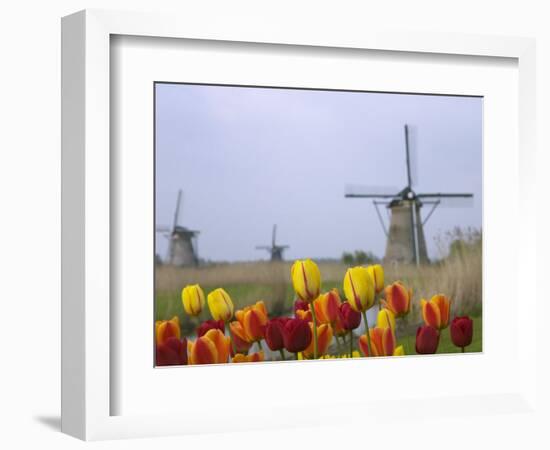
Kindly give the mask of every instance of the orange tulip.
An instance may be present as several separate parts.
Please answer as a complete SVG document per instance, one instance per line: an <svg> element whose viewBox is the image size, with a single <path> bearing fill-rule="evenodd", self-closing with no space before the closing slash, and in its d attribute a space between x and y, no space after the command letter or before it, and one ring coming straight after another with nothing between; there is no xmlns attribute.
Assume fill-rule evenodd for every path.
<svg viewBox="0 0 550 450"><path fill-rule="evenodd" d="M339 309L341 302L338 290L337 289L333 289L327 293L321 295L313 302L318 323L324 323L333 324L337 321L339 314Z"/></svg>
<svg viewBox="0 0 550 450"><path fill-rule="evenodd" d="M441 294L434 295L428 302L424 299L421 300L422 315L425 323L430 326L439 330L446 329L449 323L451 302L449 298Z"/></svg>
<svg viewBox="0 0 550 450"><path fill-rule="evenodd" d="M156 344L161 345L165 343L170 337L175 337L179 340L181 335L180 328L179 317L175 316L169 320L160 321L156 321L155 325L156 335Z"/></svg>
<svg viewBox="0 0 550 450"><path fill-rule="evenodd" d="M332 341L333 333L331 326L328 324L322 324L317 327L318 345L318 357L326 353L331 342ZM303 351L305 358L312 358L314 355L314 344L312 340L308 347ZM313 333L313 323L309 323L310 328Z"/></svg>
<svg viewBox="0 0 550 450"><path fill-rule="evenodd" d="M398 281L385 287L385 292L386 300L381 302L383 305L394 313L395 317L402 317L409 313L411 305L412 293L411 289L407 290L405 286L400 282Z"/></svg>
<svg viewBox="0 0 550 450"><path fill-rule="evenodd" d="M296 310L295 313L295 317L306 321L310 322L314 319L312 319L312 314L311 310L308 309L307 311L305 310Z"/></svg>
<svg viewBox="0 0 550 450"><path fill-rule="evenodd" d="M203 336L199 338L194 342L190 342L188 346L189 364L205 364L226 363L228 360L230 348L230 339L223 334L219 329L211 329Z"/></svg>
<svg viewBox="0 0 550 450"><path fill-rule="evenodd" d="M376 327L369 330L371 345L370 352L369 352L367 336L362 334L359 339L359 348L365 356L393 356L396 348L396 343L395 336L392 329L389 327L386 328Z"/></svg>
<svg viewBox="0 0 550 450"><path fill-rule="evenodd" d="M237 321L234 321L229 324L229 327L236 353L237 352L246 353L250 348L253 342L249 340L249 338L243 327L241 323Z"/></svg>
<svg viewBox="0 0 550 450"><path fill-rule="evenodd" d="M242 326L250 342L259 341L264 338L264 332L268 319L266 307L263 301L258 301L255 305L248 306L243 309L236 312L235 315L238 321Z"/></svg>
<svg viewBox="0 0 550 450"><path fill-rule="evenodd" d="M245 354L238 353L233 357L232 362L234 363L255 362L260 362L264 361L264 355L263 350L259 352L254 353L247 355L243 355Z"/></svg>

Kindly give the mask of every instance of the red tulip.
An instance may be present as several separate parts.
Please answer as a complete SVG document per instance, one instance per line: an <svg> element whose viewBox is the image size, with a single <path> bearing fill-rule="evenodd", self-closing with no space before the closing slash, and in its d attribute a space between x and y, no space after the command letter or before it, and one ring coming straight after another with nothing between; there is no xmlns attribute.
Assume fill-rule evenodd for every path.
<svg viewBox="0 0 550 450"><path fill-rule="evenodd" d="M439 342L439 333L437 329L433 327L428 325L424 325L417 329L416 338L416 352L419 354L432 354L436 353Z"/></svg>
<svg viewBox="0 0 550 450"><path fill-rule="evenodd" d="M218 329L223 333L225 333L225 325L223 321L223 320L207 320L203 322L202 322L198 328L197 329L197 337L201 337L205 334L211 329Z"/></svg>
<svg viewBox="0 0 550 450"><path fill-rule="evenodd" d="M296 299L294 303L294 312L297 313L295 312L299 310L304 311L309 311L309 306L308 302L305 301L300 299Z"/></svg>
<svg viewBox="0 0 550 450"><path fill-rule="evenodd" d="M273 351L283 350L284 346L283 329L286 322L291 319L287 317L280 317L269 320L266 326L265 331L265 340L269 348Z"/></svg>
<svg viewBox="0 0 550 450"><path fill-rule="evenodd" d="M187 341L185 337L181 340L175 337L169 337L162 343L156 346L156 366L181 365L187 365Z"/></svg>
<svg viewBox="0 0 550 450"><path fill-rule="evenodd" d="M343 328L348 331L355 329L360 326L361 320L361 313L353 309L348 302L345 302L340 305L340 321Z"/></svg>
<svg viewBox="0 0 550 450"><path fill-rule="evenodd" d="M472 319L467 316L462 317L455 317L452 321L450 327L450 331L451 339L454 345L463 349L471 344L473 335L473 323Z"/></svg>
<svg viewBox="0 0 550 450"><path fill-rule="evenodd" d="M312 333L308 322L301 319L295 318L287 320L282 329L283 331L283 339L285 348L290 352L295 353L301 352L308 347L312 339Z"/></svg>

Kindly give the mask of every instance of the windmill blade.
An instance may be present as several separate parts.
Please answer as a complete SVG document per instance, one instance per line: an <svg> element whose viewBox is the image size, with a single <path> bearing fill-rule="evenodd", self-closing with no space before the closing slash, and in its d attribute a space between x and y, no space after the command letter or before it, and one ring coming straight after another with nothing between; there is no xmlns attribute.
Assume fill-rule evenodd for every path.
<svg viewBox="0 0 550 450"><path fill-rule="evenodd" d="M449 208L463 208L472 207L474 204L473 194L461 193L434 193L432 194L418 194L417 196L423 204L428 204L438 202L438 207Z"/></svg>
<svg viewBox="0 0 550 450"><path fill-rule="evenodd" d="M272 236L272 247L275 247L276 238L277 224L273 225Z"/></svg>
<svg viewBox="0 0 550 450"><path fill-rule="evenodd" d="M174 216L173 229L175 229L178 224L179 220L180 209L182 197L182 192L181 188L178 192L178 193L175 212Z"/></svg>
<svg viewBox="0 0 550 450"><path fill-rule="evenodd" d="M161 233L168 233L172 231L168 226L157 226L155 229L156 232Z"/></svg>
<svg viewBox="0 0 550 450"><path fill-rule="evenodd" d="M411 248L414 259L414 261L417 266L419 265L418 242L417 229L418 231L416 220L416 202L412 202L409 209L410 213L411 243Z"/></svg>
<svg viewBox="0 0 550 450"><path fill-rule="evenodd" d="M417 127L409 124L404 125L405 131L405 140L406 158L407 178L408 186L412 188L417 185L418 175L418 155L417 132Z"/></svg>
<svg viewBox="0 0 550 450"><path fill-rule="evenodd" d="M349 184L345 186L345 197L352 198L393 198L398 197L399 193L399 189L395 187L381 186L374 186L353 184Z"/></svg>
<svg viewBox="0 0 550 450"><path fill-rule="evenodd" d="M272 247L268 246L256 246L255 249L260 250L266 250L271 251Z"/></svg>

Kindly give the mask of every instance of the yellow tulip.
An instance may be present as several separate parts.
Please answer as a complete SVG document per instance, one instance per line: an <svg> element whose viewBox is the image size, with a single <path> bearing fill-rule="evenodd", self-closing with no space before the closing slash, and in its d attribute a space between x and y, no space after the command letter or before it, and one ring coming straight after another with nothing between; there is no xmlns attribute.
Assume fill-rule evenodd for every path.
<svg viewBox="0 0 550 450"><path fill-rule="evenodd" d="M196 316L201 313L205 303L205 299L204 292L198 284L193 285L189 285L183 288L181 295L183 306L186 313L192 316Z"/></svg>
<svg viewBox="0 0 550 450"><path fill-rule="evenodd" d="M230 297L226 291L222 288L218 288L208 294L208 298L207 299L210 312L212 316L215 320L224 320L222 321L227 322L232 318L234 309L233 303Z"/></svg>
<svg viewBox="0 0 550 450"><path fill-rule="evenodd" d="M393 313L388 309L384 308L379 311L377 318L377 326L381 328L386 328L391 327L392 330L395 331L395 317Z"/></svg>
<svg viewBox="0 0 550 450"><path fill-rule="evenodd" d="M394 349L393 357L394 356L404 356L405 354L404 348L403 345L401 345Z"/></svg>
<svg viewBox="0 0 550 450"><path fill-rule="evenodd" d="M299 298L309 303L313 301L319 296L321 283L321 275L318 267L310 258L305 260L299 260L295 261L291 268L291 276L293 287Z"/></svg>
<svg viewBox="0 0 550 450"><path fill-rule="evenodd" d="M156 337L156 341L157 345L162 345L168 338L175 337L180 340L181 335L179 319L176 315L172 319L168 320L160 321L156 321L155 325Z"/></svg>
<svg viewBox="0 0 550 450"><path fill-rule="evenodd" d="M373 306L375 297L374 281L367 268L359 266L355 267L349 268L344 276L343 288L345 295L350 305L355 311L364 312Z"/></svg>
<svg viewBox="0 0 550 450"><path fill-rule="evenodd" d="M366 267L373 280L376 294L379 294L384 288L384 271L382 265L377 264Z"/></svg>

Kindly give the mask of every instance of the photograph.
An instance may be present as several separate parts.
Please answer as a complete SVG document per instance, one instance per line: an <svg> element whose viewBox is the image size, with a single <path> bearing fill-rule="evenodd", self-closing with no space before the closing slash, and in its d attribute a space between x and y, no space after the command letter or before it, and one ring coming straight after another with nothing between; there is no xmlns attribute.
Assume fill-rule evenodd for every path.
<svg viewBox="0 0 550 450"><path fill-rule="evenodd" d="M483 146L483 97L309 88L154 82L154 243L154 355L155 367L429 355L482 352Z"/></svg>

